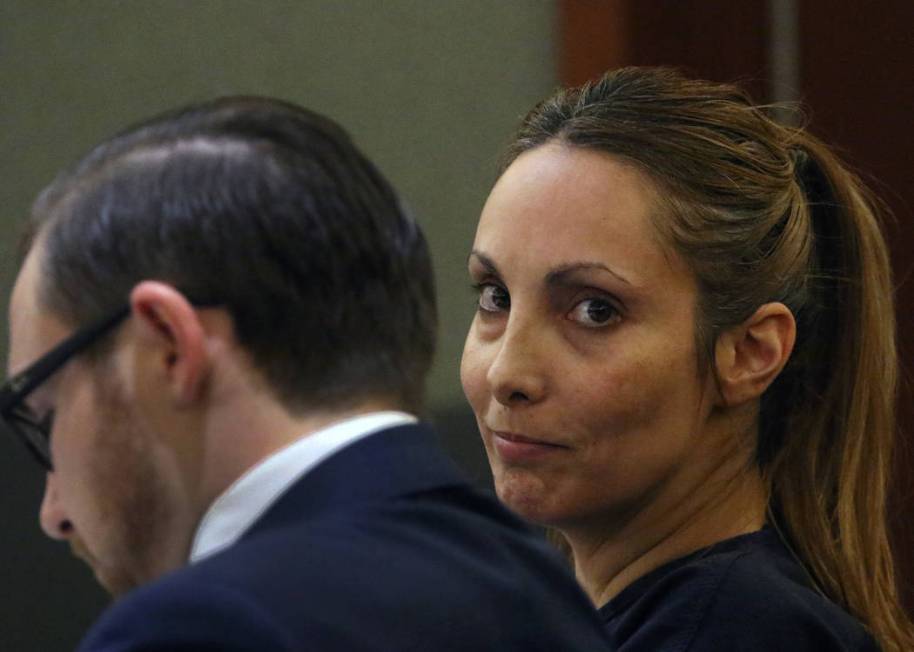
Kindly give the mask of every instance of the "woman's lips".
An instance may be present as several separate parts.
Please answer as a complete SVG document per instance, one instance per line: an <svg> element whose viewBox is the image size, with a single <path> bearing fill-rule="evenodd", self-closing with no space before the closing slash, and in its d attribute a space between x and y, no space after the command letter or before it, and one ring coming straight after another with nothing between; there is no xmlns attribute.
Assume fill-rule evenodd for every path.
<svg viewBox="0 0 914 652"><path fill-rule="evenodd" d="M493 445L498 456L505 463L519 463L536 461L545 457L566 451L569 447L540 440L516 433L492 430L492 437Z"/></svg>

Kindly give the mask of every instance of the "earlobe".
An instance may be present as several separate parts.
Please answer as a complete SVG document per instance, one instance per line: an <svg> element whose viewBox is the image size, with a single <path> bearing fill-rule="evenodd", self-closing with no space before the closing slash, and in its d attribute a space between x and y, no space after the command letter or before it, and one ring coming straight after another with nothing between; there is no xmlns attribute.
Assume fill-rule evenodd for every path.
<svg viewBox="0 0 914 652"><path fill-rule="evenodd" d="M175 288L157 281L143 281L134 287L130 296L130 303L142 349L143 373L150 374L149 380L158 382L145 383L167 391L179 408L194 403L201 393L209 365L205 330L193 305Z"/></svg>
<svg viewBox="0 0 914 652"><path fill-rule="evenodd" d="M734 406L759 397L768 388L785 366L792 351L796 335L796 324L791 311L782 303L769 303L761 306L743 323L726 331L719 336L715 346L715 362L721 403L726 406Z"/></svg>

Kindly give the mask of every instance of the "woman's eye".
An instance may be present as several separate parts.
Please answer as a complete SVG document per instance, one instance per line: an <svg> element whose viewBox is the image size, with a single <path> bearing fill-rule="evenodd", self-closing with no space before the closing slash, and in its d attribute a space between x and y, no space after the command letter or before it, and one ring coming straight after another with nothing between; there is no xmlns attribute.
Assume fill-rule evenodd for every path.
<svg viewBox="0 0 914 652"><path fill-rule="evenodd" d="M491 284L481 284L476 288L479 293L478 306L480 310L487 312L498 312L507 311L510 307L510 297L506 290L499 286Z"/></svg>
<svg viewBox="0 0 914 652"><path fill-rule="evenodd" d="M622 318L619 310L613 306L613 304L606 300L597 298L582 300L574 307L570 315L571 319L585 326L595 328L618 322Z"/></svg>

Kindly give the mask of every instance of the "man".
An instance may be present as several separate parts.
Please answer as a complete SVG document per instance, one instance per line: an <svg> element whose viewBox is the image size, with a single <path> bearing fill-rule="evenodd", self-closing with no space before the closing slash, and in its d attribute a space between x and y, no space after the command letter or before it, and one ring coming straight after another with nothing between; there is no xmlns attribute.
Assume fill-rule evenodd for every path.
<svg viewBox="0 0 914 652"><path fill-rule="evenodd" d="M10 379L0 392L0 414L48 470L40 523L49 536L67 541L118 599L85 638L80 650L460 650L605 650L599 623L585 598L551 555L495 503L466 484L415 417L434 347L435 305L428 251L418 226L405 215L391 187L334 123L294 105L261 98L228 98L163 115L102 143L41 194L34 207L28 249L10 301Z"/></svg>

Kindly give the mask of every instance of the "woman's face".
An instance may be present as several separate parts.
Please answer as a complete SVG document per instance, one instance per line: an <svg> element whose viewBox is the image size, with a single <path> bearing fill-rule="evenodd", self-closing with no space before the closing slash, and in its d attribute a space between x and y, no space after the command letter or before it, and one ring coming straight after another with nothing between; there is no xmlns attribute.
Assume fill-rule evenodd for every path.
<svg viewBox="0 0 914 652"><path fill-rule="evenodd" d="M536 522L561 528L585 525L594 519L605 526L620 525L634 514L673 509L690 481L690 461L709 452L701 430L711 410L713 384L699 375L695 345L696 285L685 264L660 242L648 216L658 207L652 182L638 169L606 154L549 143L519 156L495 185L484 207L469 262L469 273L479 292L478 309L468 335L461 364L461 381L479 425L500 498L519 514Z"/></svg>

